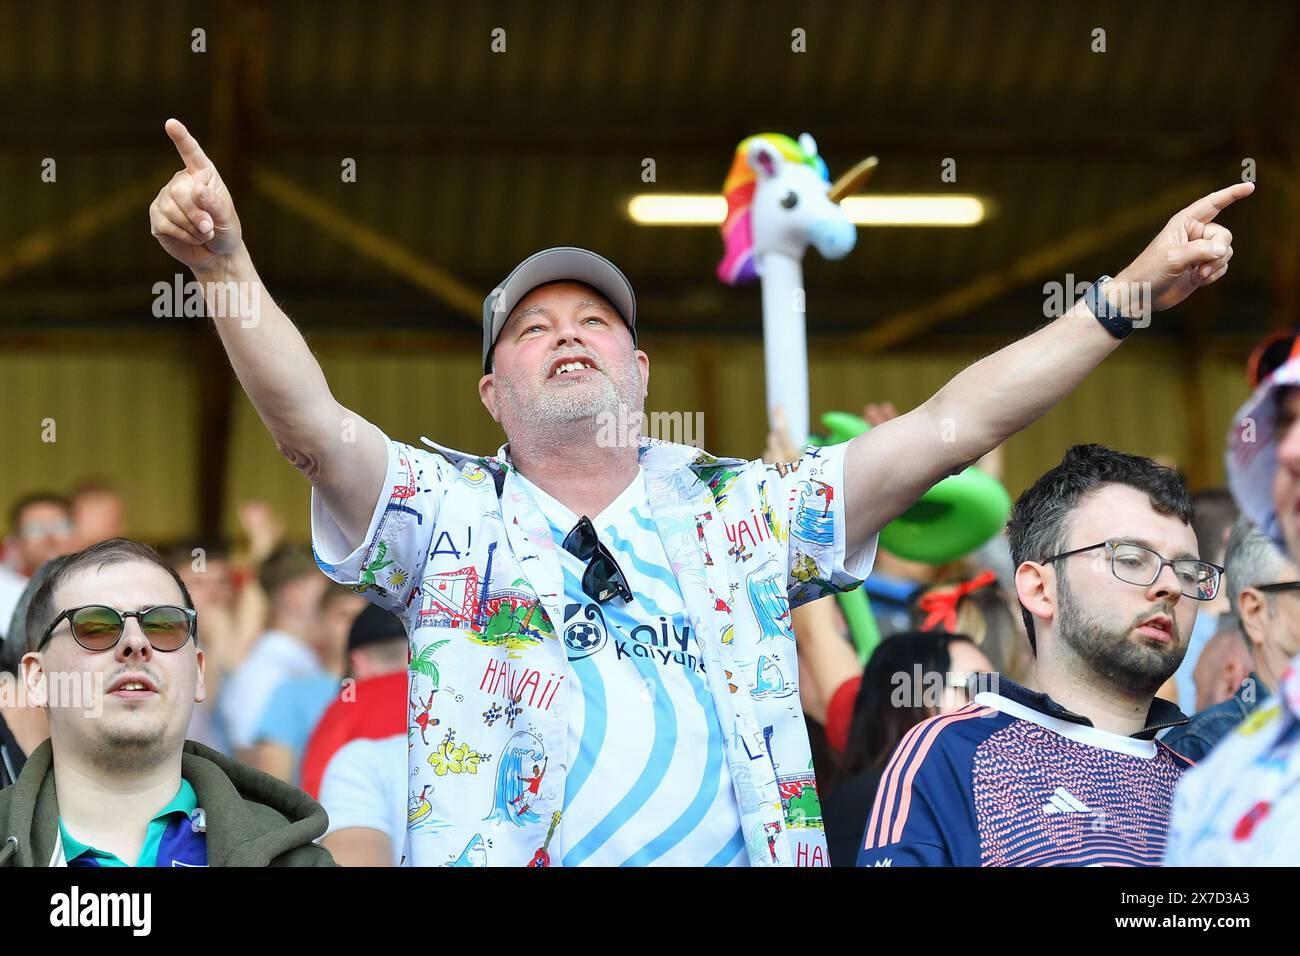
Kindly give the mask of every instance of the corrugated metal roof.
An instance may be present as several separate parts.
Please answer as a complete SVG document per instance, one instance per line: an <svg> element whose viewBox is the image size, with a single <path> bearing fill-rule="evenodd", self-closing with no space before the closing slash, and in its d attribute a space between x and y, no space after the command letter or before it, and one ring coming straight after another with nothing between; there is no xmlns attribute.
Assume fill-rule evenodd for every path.
<svg viewBox="0 0 1300 956"><path fill-rule="evenodd" d="M995 201L998 215L974 230L862 229L855 253L841 263L806 262L810 301L827 303L820 329L851 330L1000 268L1018 256L1196 175L1233 181L1245 156L1282 158L1295 120L1300 7L1284 0L1240 8L1209 2L1072 4L938 0L881 3L587 2L440 4L397 2L170 3L58 1L39 4L0 1L0 82L9 132L0 146L0 250L172 162L161 121L180 114L202 138L214 136L213 94L225 49L237 48L254 62L240 91L239 164L265 165L484 291L535 248L554 243L586 244L613 257L663 310L655 321L680 329L756 327L756 291L721 289L712 274L722 246L715 230L644 230L622 218L621 201L642 189L717 191L737 141L756 130L812 131L835 173L870 151L882 156L873 191L973 191ZM333 288L346 304L408 296L401 281L247 189L236 197L259 268L275 289ZM124 313L146 319L151 282L175 272L149 235L141 213L0 287L0 321L18 318L12 294L21 291L25 321L35 292L139 286L140 303ZM1231 215L1239 253L1233 264L1234 321L1263 325L1272 307L1273 237L1284 211L1262 170L1260 194ZM996 323L1041 305L1041 293L1030 284L969 316L972 323ZM1114 271L1149 237L1131 233L1077 268ZM418 322L470 328L438 303L417 293ZM58 184L39 183L40 160L58 159ZM938 180L944 157L957 159L957 186ZM208 53L190 53L190 30L206 28ZM355 318L383 325L413 318L361 311ZM646 156L656 160L657 183L646 187L639 177ZM359 163L356 184L339 181L345 156ZM507 53L491 52L491 30L506 29ZM794 28L806 30L808 53L790 52ZM1094 28L1106 29L1107 53L1090 51ZM297 313L306 325L332 316Z"/></svg>

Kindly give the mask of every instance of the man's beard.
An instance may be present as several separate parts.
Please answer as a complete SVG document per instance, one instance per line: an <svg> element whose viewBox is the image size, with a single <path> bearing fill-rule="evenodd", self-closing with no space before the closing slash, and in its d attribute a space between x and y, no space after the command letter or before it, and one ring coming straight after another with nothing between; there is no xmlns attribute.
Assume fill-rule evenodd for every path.
<svg viewBox="0 0 1300 956"><path fill-rule="evenodd" d="M517 418L517 427L532 438L569 437L575 424L590 420L594 429L599 427L608 415L611 422L628 421L642 410L642 382L635 361L612 369L602 362L596 378L569 386L550 388L543 382L531 392L504 378L496 383L502 402L514 411Z"/></svg>
<svg viewBox="0 0 1300 956"><path fill-rule="evenodd" d="M164 722L160 721L153 726L116 727L101 722L95 735L96 761L108 769L120 771L156 765L167 753L167 729Z"/></svg>
<svg viewBox="0 0 1300 956"><path fill-rule="evenodd" d="M1058 632L1065 643L1096 675L1123 691L1144 696L1152 695L1177 671L1187 648L1178 633L1172 606L1166 604L1146 611L1142 616L1122 625L1101 621L1088 615L1072 593L1066 573L1058 576L1059 622ZM1136 625L1157 613L1166 613L1173 623L1170 644L1163 648L1130 635Z"/></svg>

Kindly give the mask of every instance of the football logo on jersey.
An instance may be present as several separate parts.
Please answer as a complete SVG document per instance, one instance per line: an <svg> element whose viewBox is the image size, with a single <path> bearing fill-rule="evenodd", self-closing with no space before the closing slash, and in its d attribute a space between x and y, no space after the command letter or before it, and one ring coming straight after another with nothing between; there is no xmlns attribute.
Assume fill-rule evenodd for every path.
<svg viewBox="0 0 1300 956"><path fill-rule="evenodd" d="M607 642L607 633L603 615L598 604L592 603L584 605L572 603L565 606L563 636L569 661L586 658L599 651Z"/></svg>

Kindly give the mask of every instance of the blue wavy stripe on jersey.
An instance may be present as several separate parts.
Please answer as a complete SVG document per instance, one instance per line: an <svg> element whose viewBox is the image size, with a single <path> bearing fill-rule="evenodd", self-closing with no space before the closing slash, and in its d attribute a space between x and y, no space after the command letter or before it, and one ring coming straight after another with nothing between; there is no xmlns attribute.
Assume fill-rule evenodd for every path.
<svg viewBox="0 0 1300 956"><path fill-rule="evenodd" d="M657 528L652 519L642 514L639 509L635 508L630 509L630 514L635 524L643 530L656 534L658 533Z"/></svg>
<svg viewBox="0 0 1300 956"><path fill-rule="evenodd" d="M730 840L705 866L712 867L725 867L731 865L745 849L745 844L742 830L738 828Z"/></svg>
<svg viewBox="0 0 1300 956"><path fill-rule="evenodd" d="M675 593L680 594L676 580L672 573L667 569L661 566L648 564L642 561L636 554L629 543L614 532L606 531L605 535L612 546L611 550L618 551L617 557L621 567L625 561L632 566L638 572L648 578L659 581Z"/></svg>
<svg viewBox="0 0 1300 956"><path fill-rule="evenodd" d="M717 718L712 696L702 675L687 667L685 673L700 706L711 719L707 720L708 728L708 746L705 770L699 790L689 806L672 824L640 850L627 859L622 865L647 865L657 859L677 845L701 824L718 793L724 756L722 730ZM642 603L654 615L668 616L659 605L647 596L643 596ZM727 861L736 855L733 851Z"/></svg>
<svg viewBox="0 0 1300 956"><path fill-rule="evenodd" d="M580 682L584 700L584 720L578 755L573 768L568 771L563 807L566 811L592 772L606 737L608 722L608 701L603 681L600 676L598 667L589 658L569 662Z"/></svg>
<svg viewBox="0 0 1300 956"><path fill-rule="evenodd" d="M723 756L722 735L720 726L716 718L708 721L708 748L705 769L699 790L686 810L666 829L652 840L642 849L627 859L623 865L646 865L652 862L676 846L700 825L717 796L720 785ZM712 709L712 700L697 675L691 674L695 678L692 682L702 706Z"/></svg>
<svg viewBox="0 0 1300 956"><path fill-rule="evenodd" d="M654 706L654 739L645 766L628 792L616 805L564 858L564 866L578 866L595 852L647 803L667 774L677 736L677 718L670 708ZM632 660L643 680L653 680L655 700L667 699L667 691L653 661L633 655ZM615 608L611 605L605 605L607 620L613 619L629 632L640 623L621 608ZM565 568L566 591L577 582L571 572Z"/></svg>
<svg viewBox="0 0 1300 956"><path fill-rule="evenodd" d="M650 658L627 653L638 678L652 693L649 753L642 766L628 766L616 789L600 794L583 790L589 786L609 787L612 781L595 770L605 743L629 717L611 720L607 707L618 707L628 688L612 678L626 662L584 657L569 661L572 674L582 688L584 715L573 765L567 775L564 802L566 813L576 806L583 817L566 816L566 828L574 835L561 859L567 867L597 860L606 865L619 862L610 851L621 851L622 865L646 865L663 859L708 824L721 802L730 797L722 730L705 676L695 667L680 665L684 685L677 682L675 660L664 673L662 654L668 650L657 645ZM628 642L632 631L662 618L681 638L689 634L680 588L663 560L645 559L645 543L636 551L637 532L626 538L602 521L598 533L632 580L637 599L632 604L610 603L601 606L610 640ZM744 852L743 835L738 827L734 832L710 833L706 854L723 841L706 865L733 865ZM693 765L702 776L689 772L684 782L673 768L682 733L691 733L693 746L700 750ZM581 563L566 554L560 554L567 600L586 602L580 586ZM657 536L657 527L635 507L624 513L639 531ZM567 532L552 520L548 521L557 544L561 544ZM700 735L693 708L705 722L705 734ZM667 809L657 818L646 809L657 806ZM698 643L685 652L700 658ZM636 828L636 839L629 841L629 826ZM616 670L602 677L600 671L613 665ZM671 779L674 792L664 791ZM630 671L621 680L634 680Z"/></svg>

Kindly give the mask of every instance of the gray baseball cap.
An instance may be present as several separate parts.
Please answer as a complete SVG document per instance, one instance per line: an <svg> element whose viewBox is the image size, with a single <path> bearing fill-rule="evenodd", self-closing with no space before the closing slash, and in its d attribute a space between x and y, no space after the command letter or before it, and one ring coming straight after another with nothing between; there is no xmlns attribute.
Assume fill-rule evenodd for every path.
<svg viewBox="0 0 1300 956"><path fill-rule="evenodd" d="M576 247L554 247L533 254L518 264L500 284L485 298L483 306L483 361L485 374L491 371L491 353L498 335L515 306L533 289L550 282L568 280L587 284L605 296L623 318L636 344L635 311L635 296L630 282L621 270L607 259L591 251Z"/></svg>

